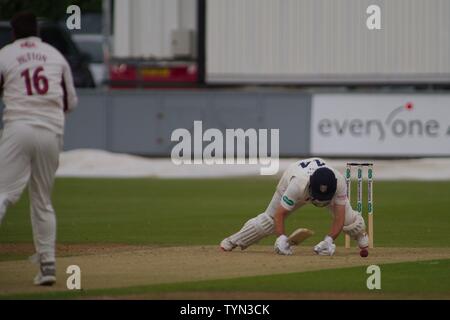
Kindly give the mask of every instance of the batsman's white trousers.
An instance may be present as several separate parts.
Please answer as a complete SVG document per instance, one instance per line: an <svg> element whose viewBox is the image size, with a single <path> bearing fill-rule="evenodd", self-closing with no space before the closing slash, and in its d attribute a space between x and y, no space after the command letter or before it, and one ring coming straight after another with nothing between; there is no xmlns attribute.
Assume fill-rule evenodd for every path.
<svg viewBox="0 0 450 320"><path fill-rule="evenodd" d="M0 224L5 215L8 206L18 201L23 190L28 185L31 208L31 218L34 242L36 251L41 262L55 261L56 222L55 213L51 201L51 195L55 174L59 161L59 153L62 146L62 136L55 133L45 128L30 125L17 121L6 124L0 139Z"/></svg>
<svg viewBox="0 0 450 320"><path fill-rule="evenodd" d="M282 191L277 189L271 201L266 209L264 213L262 213L246 222L242 228L236 233L228 237L228 240L244 249L249 246L256 243L265 237L274 233L274 222L273 218L282 198ZM359 213L353 210L349 201L347 199L345 207L345 218L344 225L349 225L353 223ZM301 202L291 212L291 213L308 203L309 202ZM333 202L327 208L333 216Z"/></svg>

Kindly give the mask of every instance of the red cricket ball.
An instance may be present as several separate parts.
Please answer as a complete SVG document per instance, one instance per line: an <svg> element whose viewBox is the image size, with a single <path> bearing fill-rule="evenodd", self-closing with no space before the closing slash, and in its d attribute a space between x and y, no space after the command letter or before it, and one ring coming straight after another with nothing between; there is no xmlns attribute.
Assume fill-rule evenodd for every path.
<svg viewBox="0 0 450 320"><path fill-rule="evenodd" d="M367 249L361 249L360 252L360 256L363 257L367 257L369 253Z"/></svg>

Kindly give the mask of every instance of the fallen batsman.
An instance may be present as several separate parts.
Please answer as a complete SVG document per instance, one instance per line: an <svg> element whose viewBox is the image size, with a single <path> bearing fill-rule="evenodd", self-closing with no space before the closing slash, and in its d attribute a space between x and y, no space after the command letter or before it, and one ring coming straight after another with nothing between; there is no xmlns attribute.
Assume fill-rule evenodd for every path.
<svg viewBox="0 0 450 320"><path fill-rule="evenodd" d="M265 211L257 216L247 221L239 231L222 240L220 246L223 251L231 251L238 246L243 250L270 235L276 234L277 238L274 245L274 251L281 255L292 255L292 246L297 245L312 235L312 231L305 229L298 229L288 237L285 233L285 220L291 213L305 205L312 204L317 207L323 207L328 209L333 217L330 232L313 249L317 255L332 256L336 251L335 239L343 232L347 234L358 243L362 256L368 256L368 239L365 222L361 214L353 210L347 197L346 183L342 174L330 167L321 158L310 158L298 161L290 165L281 178L271 201Z"/></svg>

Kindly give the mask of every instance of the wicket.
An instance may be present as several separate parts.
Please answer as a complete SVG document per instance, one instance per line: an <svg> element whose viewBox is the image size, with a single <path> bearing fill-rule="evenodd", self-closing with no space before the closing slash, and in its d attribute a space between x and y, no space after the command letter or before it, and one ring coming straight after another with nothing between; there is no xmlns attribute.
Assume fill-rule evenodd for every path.
<svg viewBox="0 0 450 320"><path fill-rule="evenodd" d="M347 188L347 196L351 204L351 183L352 167L357 167L357 210L361 215L363 212L363 167L367 167L367 203L367 210L368 216L367 225L367 230L369 238L369 248L374 248L373 214L373 163L347 163L345 176ZM345 248L350 248L350 237L347 235L345 235Z"/></svg>

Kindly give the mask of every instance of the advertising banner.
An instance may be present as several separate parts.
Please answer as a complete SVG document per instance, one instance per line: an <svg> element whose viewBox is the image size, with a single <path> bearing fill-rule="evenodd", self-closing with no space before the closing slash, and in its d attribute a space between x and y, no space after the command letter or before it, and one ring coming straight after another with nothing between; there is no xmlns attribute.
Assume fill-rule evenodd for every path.
<svg viewBox="0 0 450 320"><path fill-rule="evenodd" d="M311 135L311 153L317 155L344 156L350 155L359 156L371 155L376 156L450 156L450 95L437 94L319 94L313 97L312 108Z"/></svg>

